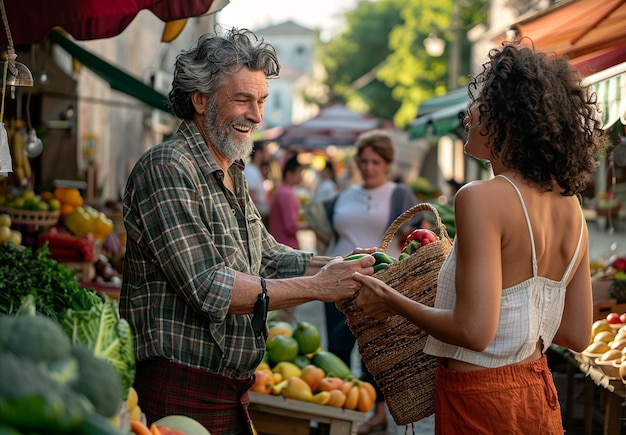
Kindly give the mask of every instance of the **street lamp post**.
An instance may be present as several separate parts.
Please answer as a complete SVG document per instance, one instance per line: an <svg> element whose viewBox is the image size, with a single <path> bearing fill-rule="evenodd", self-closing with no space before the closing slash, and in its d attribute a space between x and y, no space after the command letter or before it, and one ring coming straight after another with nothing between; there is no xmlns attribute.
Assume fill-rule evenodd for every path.
<svg viewBox="0 0 626 435"><path fill-rule="evenodd" d="M452 19L452 28L453 36L450 54L448 76L448 91L458 88L458 82L460 62L460 57L461 53L460 46L461 45L459 24L460 20L460 9L459 2L455 1Z"/></svg>
<svg viewBox="0 0 626 435"><path fill-rule="evenodd" d="M458 79L460 67L460 49L461 44L459 24L460 20L460 7L458 2L455 2L452 17L452 24L451 28L453 36L449 56L448 81L448 91L458 88ZM428 54L433 57L439 57L443 54L445 47L445 41L437 36L435 33L430 33L428 37L424 39L424 45Z"/></svg>

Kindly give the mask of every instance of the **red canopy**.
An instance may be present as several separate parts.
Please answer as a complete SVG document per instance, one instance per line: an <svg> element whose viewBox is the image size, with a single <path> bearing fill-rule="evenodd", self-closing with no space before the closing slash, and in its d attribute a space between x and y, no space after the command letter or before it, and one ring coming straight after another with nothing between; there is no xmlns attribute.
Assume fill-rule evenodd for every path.
<svg viewBox="0 0 626 435"><path fill-rule="evenodd" d="M518 23L517 28L520 37L528 36L532 39L536 46L544 50L567 55L571 59L595 53L626 43L626 0L565 0L555 4L552 8L547 9Z"/></svg>
<svg viewBox="0 0 626 435"><path fill-rule="evenodd" d="M324 109L315 117L301 124L292 125L285 128L283 133L278 139L279 144L283 146L298 146L312 148L333 145L353 145L360 134L371 129L383 127L384 122L373 116L352 111L342 104L334 104Z"/></svg>
<svg viewBox="0 0 626 435"><path fill-rule="evenodd" d="M221 0L4 0L10 30L14 45L31 44L42 42L53 27L60 26L77 40L101 39L118 35L127 27L141 10L149 10L165 22L203 15L218 10L228 2ZM0 44L7 44L5 25L0 33Z"/></svg>

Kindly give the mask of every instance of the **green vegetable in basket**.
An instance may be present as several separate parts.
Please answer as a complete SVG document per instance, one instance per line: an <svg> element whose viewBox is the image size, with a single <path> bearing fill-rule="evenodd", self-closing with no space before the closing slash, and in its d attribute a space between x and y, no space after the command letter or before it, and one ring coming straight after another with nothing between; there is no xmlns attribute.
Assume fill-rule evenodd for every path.
<svg viewBox="0 0 626 435"><path fill-rule="evenodd" d="M381 264L388 264L386 265L392 264L397 261L397 260L383 252L379 251L378 251L371 254L375 258L376 262L375 261L375 266Z"/></svg>

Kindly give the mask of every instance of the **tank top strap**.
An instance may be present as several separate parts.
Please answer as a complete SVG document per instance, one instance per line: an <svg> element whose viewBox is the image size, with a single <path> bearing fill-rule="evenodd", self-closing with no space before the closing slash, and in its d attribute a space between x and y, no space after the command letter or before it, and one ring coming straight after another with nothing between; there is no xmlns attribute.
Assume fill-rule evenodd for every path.
<svg viewBox="0 0 626 435"><path fill-rule="evenodd" d="M538 269L536 257L536 252L534 239L532 227L524 201L520 191L513 181L509 179L509 178L502 174L496 175L503 178L509 182L513 187L517 193L519 199L522 207L527 224L531 244L532 256L532 260L533 276L536 277L538 272Z"/></svg>
<svg viewBox="0 0 626 435"><path fill-rule="evenodd" d="M565 282L569 276L572 270L577 259L579 254L582 241L584 225L585 225L585 220L583 212L581 207L581 225L579 237L576 249L564 274L561 281Z"/></svg>

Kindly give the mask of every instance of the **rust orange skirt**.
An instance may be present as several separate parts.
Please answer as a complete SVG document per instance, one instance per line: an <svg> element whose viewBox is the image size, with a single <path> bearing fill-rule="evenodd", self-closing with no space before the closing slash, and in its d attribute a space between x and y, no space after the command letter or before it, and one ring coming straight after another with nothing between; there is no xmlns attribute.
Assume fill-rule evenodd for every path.
<svg viewBox="0 0 626 435"><path fill-rule="evenodd" d="M453 371L446 368L440 358L435 383L435 434L454 434L535 434L540 435L563 434L562 417L556 389L545 355L534 362L468 372Z"/></svg>

